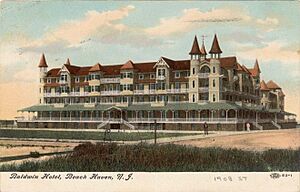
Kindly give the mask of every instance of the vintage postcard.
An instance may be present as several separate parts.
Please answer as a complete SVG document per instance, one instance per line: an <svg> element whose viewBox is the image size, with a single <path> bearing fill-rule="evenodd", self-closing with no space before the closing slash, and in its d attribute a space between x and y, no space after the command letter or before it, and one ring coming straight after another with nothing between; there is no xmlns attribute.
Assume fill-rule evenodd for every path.
<svg viewBox="0 0 300 192"><path fill-rule="evenodd" d="M0 0L0 192L42 191L174 191L271 191L300 192L300 187L300 99L300 61L299 33L300 1L100 1Z"/></svg>

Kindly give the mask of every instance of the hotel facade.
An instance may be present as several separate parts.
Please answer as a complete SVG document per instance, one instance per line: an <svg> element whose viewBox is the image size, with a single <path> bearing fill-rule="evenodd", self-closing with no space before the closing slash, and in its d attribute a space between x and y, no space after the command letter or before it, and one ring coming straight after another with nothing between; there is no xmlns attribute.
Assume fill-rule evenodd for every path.
<svg viewBox="0 0 300 192"><path fill-rule="evenodd" d="M245 123L251 123L251 130L278 129L296 126L295 115L284 111L284 100L285 96L280 86L270 79L267 83L260 78L261 71L257 59L251 68L241 65L235 56L223 57L216 34L208 54L203 41L200 47L196 35L187 60L173 60L162 56L157 61L151 62L137 63L130 60L122 64L110 65L105 65L98 63L92 66L74 66L69 59L61 67L48 70L47 62L44 53L41 58L38 66L40 70L39 89L39 104L19 110L23 115L17 121L19 127L77 128L104 128L108 126L112 128L150 129L157 125L161 129L192 130L202 130L204 121L208 123L210 130L235 130L239 131L245 129Z"/></svg>

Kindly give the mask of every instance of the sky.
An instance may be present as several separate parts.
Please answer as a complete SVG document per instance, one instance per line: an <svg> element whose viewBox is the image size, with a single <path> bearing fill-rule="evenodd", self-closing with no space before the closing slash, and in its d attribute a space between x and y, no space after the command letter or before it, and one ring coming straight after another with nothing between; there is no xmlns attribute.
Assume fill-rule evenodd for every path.
<svg viewBox="0 0 300 192"><path fill-rule="evenodd" d="M300 3L296 1L285 2L273 1L233 1L227 2L221 1L203 1L199 2L189 1L161 1L116 1L112 2L100 1L10 1L1 0L0 5L0 119L11 119L18 115L16 110L38 103L38 63L42 53L45 53L46 58L49 68L62 66L68 57L73 65L88 66L93 65L98 62L102 64L122 64L130 59L134 62L151 61L157 61L162 56L174 59L188 59L194 36L197 35L199 41L204 40L207 50L209 50L215 33L218 37L223 56L237 56L239 63L252 68L257 58L262 72L261 76L264 81L272 80L280 85L286 95L286 111L297 114L297 119L300 119L300 50L299 33Z"/></svg>

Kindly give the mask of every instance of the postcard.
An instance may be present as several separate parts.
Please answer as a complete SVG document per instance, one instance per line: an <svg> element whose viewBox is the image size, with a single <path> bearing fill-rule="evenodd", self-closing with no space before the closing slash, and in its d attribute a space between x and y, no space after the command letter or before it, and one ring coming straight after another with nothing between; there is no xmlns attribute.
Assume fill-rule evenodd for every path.
<svg viewBox="0 0 300 192"><path fill-rule="evenodd" d="M59 1L40 0L36 1L0 0L0 192L45 191L203 191L288 191L293 192L300 191L300 128L299 124L300 110L300 66L299 31L300 6L299 1L106 1Z"/></svg>

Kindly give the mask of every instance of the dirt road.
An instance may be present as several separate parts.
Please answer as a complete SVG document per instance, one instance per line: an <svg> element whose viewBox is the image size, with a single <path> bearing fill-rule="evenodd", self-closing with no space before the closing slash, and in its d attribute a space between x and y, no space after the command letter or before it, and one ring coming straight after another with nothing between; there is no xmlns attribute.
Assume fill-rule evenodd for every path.
<svg viewBox="0 0 300 192"><path fill-rule="evenodd" d="M287 129L285 130L273 130L269 131L255 132L247 134L231 135L218 137L202 138L194 140L190 140L174 142L176 144L184 145L188 145L200 147L216 147L231 148L235 148L247 150L255 150L259 151L266 150L271 148L280 149L289 149L287 148L295 149L300 148L300 129Z"/></svg>

